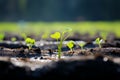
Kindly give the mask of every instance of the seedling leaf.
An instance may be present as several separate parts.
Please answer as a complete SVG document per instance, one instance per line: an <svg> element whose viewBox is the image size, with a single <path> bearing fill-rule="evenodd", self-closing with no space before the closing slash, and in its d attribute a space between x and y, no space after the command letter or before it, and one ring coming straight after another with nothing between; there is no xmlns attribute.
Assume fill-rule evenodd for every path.
<svg viewBox="0 0 120 80"><path fill-rule="evenodd" d="M31 42L31 38L26 38L25 42L28 44L32 43Z"/></svg>
<svg viewBox="0 0 120 80"><path fill-rule="evenodd" d="M74 41L69 41L67 44L68 47L71 51L74 46Z"/></svg>
<svg viewBox="0 0 120 80"><path fill-rule="evenodd" d="M79 45L81 48L82 50L84 46L85 46L86 42L82 41L81 42L80 40Z"/></svg>
<svg viewBox="0 0 120 80"><path fill-rule="evenodd" d="M26 38L25 43L26 41L26 43L29 48L30 50L35 43L35 40L30 38Z"/></svg>
<svg viewBox="0 0 120 80"><path fill-rule="evenodd" d="M50 35L51 38L59 40L57 39L59 39L61 35L60 32L55 32L55 33Z"/></svg>
<svg viewBox="0 0 120 80"><path fill-rule="evenodd" d="M96 38L95 43L98 44L100 43L100 38Z"/></svg>

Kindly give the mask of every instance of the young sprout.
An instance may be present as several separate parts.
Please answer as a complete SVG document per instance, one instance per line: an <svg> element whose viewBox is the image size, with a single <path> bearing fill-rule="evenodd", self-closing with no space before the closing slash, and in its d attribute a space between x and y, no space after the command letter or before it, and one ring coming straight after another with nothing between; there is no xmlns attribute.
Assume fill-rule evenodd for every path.
<svg viewBox="0 0 120 80"><path fill-rule="evenodd" d="M17 40L16 37L12 37L11 40L13 42L15 42Z"/></svg>
<svg viewBox="0 0 120 80"><path fill-rule="evenodd" d="M0 33L0 41L4 41L3 40L5 36L5 34L4 33Z"/></svg>
<svg viewBox="0 0 120 80"><path fill-rule="evenodd" d="M21 37L25 39L24 40L28 37L27 36L25 33L21 33Z"/></svg>
<svg viewBox="0 0 120 80"><path fill-rule="evenodd" d="M26 38L25 42L29 48L30 50L35 43L35 40L30 38Z"/></svg>
<svg viewBox="0 0 120 80"><path fill-rule="evenodd" d="M100 37L101 36L103 40L106 40L107 38L108 33L107 35L108 32L103 31L100 33Z"/></svg>
<svg viewBox="0 0 120 80"><path fill-rule="evenodd" d="M70 41L67 43L67 47L72 51L73 51L74 43L75 45L74 41Z"/></svg>
<svg viewBox="0 0 120 80"><path fill-rule="evenodd" d="M101 43L105 42L102 40L104 39L96 38L95 43L96 44L100 47L98 48L101 48Z"/></svg>
<svg viewBox="0 0 120 80"><path fill-rule="evenodd" d="M82 41L81 42L80 40L79 45L83 51L83 48L86 44L86 42Z"/></svg>
<svg viewBox="0 0 120 80"><path fill-rule="evenodd" d="M58 32L54 32L56 33L50 35L50 37L57 40L57 43L60 38L60 41L58 45L57 44L58 48L58 59L62 58L61 57L61 54L62 50L61 50L63 42L64 41L72 34L69 33L73 30L70 28L65 29L62 33Z"/></svg>
<svg viewBox="0 0 120 80"><path fill-rule="evenodd" d="M48 33L49 34L48 32L44 33L43 33L41 38L43 39L47 39L49 37Z"/></svg>

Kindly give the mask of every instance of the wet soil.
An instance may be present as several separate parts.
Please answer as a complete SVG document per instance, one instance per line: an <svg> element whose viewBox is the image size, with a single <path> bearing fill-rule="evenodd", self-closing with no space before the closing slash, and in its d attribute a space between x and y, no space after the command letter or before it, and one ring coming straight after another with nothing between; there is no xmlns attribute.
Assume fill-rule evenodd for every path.
<svg viewBox="0 0 120 80"><path fill-rule="evenodd" d="M62 55L61 59L58 59L57 56L58 51L57 50L57 45L58 43L51 39L41 40L39 39L34 35L29 36L36 39L36 42L32 49L28 49L28 47L23 40L23 38L18 35L14 35L9 33L6 34L11 34L6 36L5 35L4 41L0 43L0 79L15 79L19 80L24 79L37 79L44 79L48 80L53 79L53 80L58 79L72 79L83 80L90 79L94 80L99 79L105 79L120 80L120 38L115 36L116 35L112 34L108 35L106 41L102 44L102 48L100 48L96 45L95 45L93 41L98 37L102 38L99 34L95 34L97 35L91 37L90 35L86 33L87 34L82 35L78 33L75 33L75 35L70 37L65 41L63 43L62 51ZM87 43L84 47L84 49L82 49L76 44L75 45L73 49L73 51L70 51L66 44L69 40L73 40L77 43L82 40L87 42ZM14 42L10 41L10 38L14 36L18 40Z"/></svg>

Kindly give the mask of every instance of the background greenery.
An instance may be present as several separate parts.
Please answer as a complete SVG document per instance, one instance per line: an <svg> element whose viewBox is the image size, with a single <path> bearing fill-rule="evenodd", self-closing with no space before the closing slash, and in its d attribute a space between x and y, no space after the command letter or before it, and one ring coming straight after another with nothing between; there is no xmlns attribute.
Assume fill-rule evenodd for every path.
<svg viewBox="0 0 120 80"><path fill-rule="evenodd" d="M73 32L77 31L81 33L87 33L87 32L91 34L93 34L99 31L103 32L104 33L113 32L118 36L120 36L120 21L110 22L99 22L101 21L96 22L92 22L88 21L90 22L18 22L20 23L12 22L13 23L9 22L1 22L0 25L0 32L4 32L6 31L19 33L20 32L36 33L37 35L37 33L46 32L56 31L60 31L66 27L71 27L73 30Z"/></svg>

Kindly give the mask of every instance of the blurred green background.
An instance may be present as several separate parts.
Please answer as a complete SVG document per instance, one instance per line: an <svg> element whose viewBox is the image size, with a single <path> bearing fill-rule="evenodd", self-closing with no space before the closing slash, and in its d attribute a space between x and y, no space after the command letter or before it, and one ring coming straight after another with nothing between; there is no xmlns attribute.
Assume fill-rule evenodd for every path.
<svg viewBox="0 0 120 80"><path fill-rule="evenodd" d="M120 35L120 31L119 33L120 25L120 0L0 0L0 31L2 32L6 31L17 32L23 31L24 32L36 32L56 30L60 30L60 29L65 27L69 27L73 28L74 31L78 31L82 33L89 32L92 34L98 31L109 32L115 32L119 37Z"/></svg>

